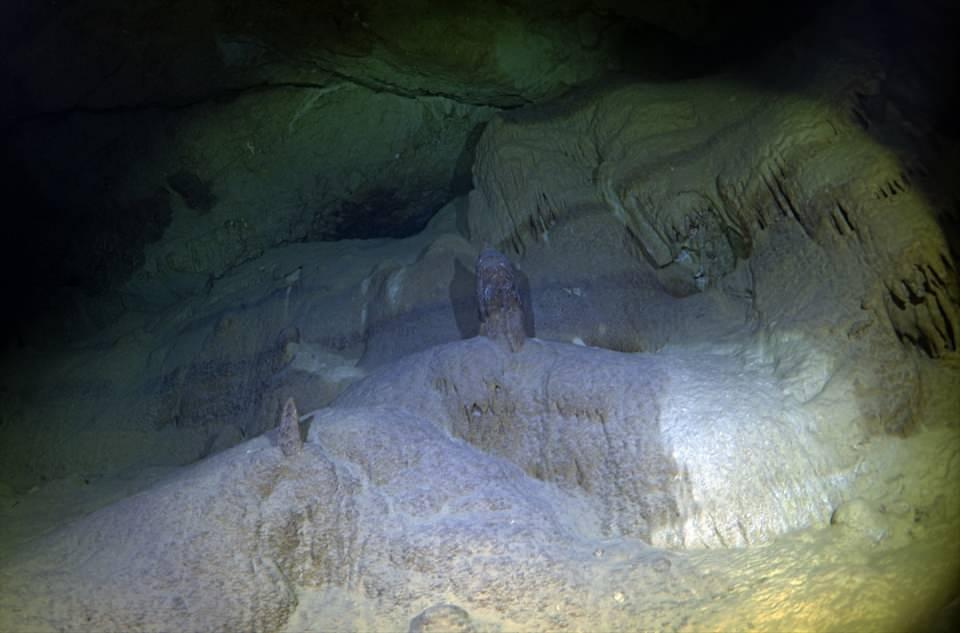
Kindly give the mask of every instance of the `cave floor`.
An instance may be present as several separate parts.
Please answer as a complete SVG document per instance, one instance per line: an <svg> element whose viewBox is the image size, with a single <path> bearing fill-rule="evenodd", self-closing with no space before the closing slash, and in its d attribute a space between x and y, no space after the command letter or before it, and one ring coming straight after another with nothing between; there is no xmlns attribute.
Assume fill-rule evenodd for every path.
<svg viewBox="0 0 960 633"><path fill-rule="evenodd" d="M860 447L857 477L849 496L864 500L880 510L881 523L848 521L841 525L816 526L789 532L765 543L746 547L677 550L668 553L673 564L693 568L703 583L686 581L691 594L677 598L676 610L663 622L687 631L712 630L949 630L949 620L956 615L956 602L946 610L942 609L955 595L960 577L960 491L949 483L960 480L960 431L947 399L928 399L925 418L909 437L876 436ZM50 482L19 495L8 492L0 497L0 561L59 527L192 468L146 468L99 479L77 475ZM364 592L296 585L296 607L287 621L285 631L312 631L319 619L332 630L380 630L388 623ZM619 627L623 621L616 612L646 598L647 587L627 584L611 592L608 580L595 588L592 620L572 615L568 621L583 630L588 620L599 631ZM505 620L494 610L470 610L478 630L511 630L523 624ZM630 563L632 557L616 553L630 539L611 539L608 551L598 550L598 556L607 556L611 570ZM949 384L956 376L949 372L938 379ZM658 596L662 609L672 608Z"/></svg>

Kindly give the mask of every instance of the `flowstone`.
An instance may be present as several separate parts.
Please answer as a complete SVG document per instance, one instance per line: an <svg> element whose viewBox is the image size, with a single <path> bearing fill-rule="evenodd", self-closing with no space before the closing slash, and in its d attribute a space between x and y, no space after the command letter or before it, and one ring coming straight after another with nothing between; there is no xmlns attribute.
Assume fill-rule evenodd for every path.
<svg viewBox="0 0 960 633"><path fill-rule="evenodd" d="M847 486L844 456L818 442L820 420L794 409L765 368L720 350L630 354L531 340L515 353L484 337L433 348L383 368L343 393L331 407L312 412L308 437L297 460L286 457L276 431L224 451L144 491L36 539L0 561L0 629L40 631L138 630L280 631L433 630L738 630L753 622L769 630L906 628L903 612L943 605L959 562L940 547L958 522L949 502L917 543L927 509L897 542L911 544L909 551L858 534L844 518L838 539L825 525ZM939 457L918 462L959 463L941 439ZM774 539L784 531L820 523L823 529ZM768 541L769 547L724 548ZM897 473L889 464L882 469L885 480Z"/></svg>
<svg viewBox="0 0 960 633"><path fill-rule="evenodd" d="M842 422L833 421L828 440L817 429L819 419L784 396L784 387L764 366L750 358L718 353L626 354L532 339L516 354L481 336L472 340L441 346L403 359L350 386L335 402L336 406L353 407L377 405L416 410L454 436L520 467L530 477L554 484L587 500L597 518L598 536L638 538L660 547L674 548L743 546L765 542L787 531L813 525L826 525L850 478L855 458L846 448L859 437L854 412Z"/></svg>

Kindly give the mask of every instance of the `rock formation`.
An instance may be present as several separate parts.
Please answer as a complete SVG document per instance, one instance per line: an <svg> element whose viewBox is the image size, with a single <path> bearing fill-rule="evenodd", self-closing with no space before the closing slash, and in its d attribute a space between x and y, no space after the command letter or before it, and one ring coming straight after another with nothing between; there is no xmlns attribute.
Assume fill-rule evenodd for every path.
<svg viewBox="0 0 960 633"><path fill-rule="evenodd" d="M291 457L301 453L303 444L299 424L299 414L293 398L288 398L283 407L278 426L278 441L282 452L285 457Z"/></svg>
<svg viewBox="0 0 960 633"><path fill-rule="evenodd" d="M516 274L512 264L502 253L487 247L479 255L476 262L476 293L480 316L480 334L508 347L513 352L519 351L525 339L523 306Z"/></svg>
<svg viewBox="0 0 960 633"><path fill-rule="evenodd" d="M891 438L859 446L853 418L831 418L782 394L784 384L761 358L682 350L654 355L627 354L532 340L516 353L482 336L415 354L355 384L332 406L315 412L301 458L290 461L263 435L178 472L151 488L40 537L0 559L0 629L40 631L139 630L279 631L430 630L566 630L737 629L750 620L776 630L891 628L904 614L938 607L960 562L954 547L960 495L953 483L958 460L944 433L920 443ZM881 532L866 524L840 500L868 496L885 499ZM891 451L907 451L891 462Z"/></svg>
<svg viewBox="0 0 960 633"><path fill-rule="evenodd" d="M707 56L725 50L744 11L772 3L636 2L472 3L436 13L421 1L296 2L282 10L250 2L224 9L206 0L169 7L96 0L83 3L11 3L0 8L0 70L15 89L0 105L1 174L24 199L0 236L12 298L0 366L0 631L193 630L293 633L369 630L933 630L926 618L958 593L960 513L960 308L956 98L943 84L955 76L956 26L948 2L843 2L818 13L796 3L814 27L782 19L763 28L775 48L742 38L749 56ZM312 420L302 439L298 411Z"/></svg>

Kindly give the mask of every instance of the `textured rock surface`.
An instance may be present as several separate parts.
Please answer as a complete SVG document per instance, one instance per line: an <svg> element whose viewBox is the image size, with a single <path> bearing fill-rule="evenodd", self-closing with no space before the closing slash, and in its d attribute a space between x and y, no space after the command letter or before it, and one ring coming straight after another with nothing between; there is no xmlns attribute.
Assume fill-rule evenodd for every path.
<svg viewBox="0 0 960 633"><path fill-rule="evenodd" d="M741 628L748 624L777 629L911 628L947 601L950 579L960 563L950 543L960 520L960 499L948 483L957 474L956 422L912 439L884 439L873 447L855 447L858 476L839 480L791 442L777 440L797 431L796 420L764 420L771 407L746 420L704 417L732 384L756 385L756 377L723 370L726 380L713 376L709 358L679 354L628 355L532 341L514 355L479 337L414 356L356 385L333 407L314 412L301 458L288 461L272 433L245 443L180 472L156 486L29 543L0 561L0 626L6 630L181 629L268 631L427 630L435 620L475 630ZM727 502L733 489L780 507L777 517L804 520L806 501L825 525L831 511L818 486L885 498L891 534L880 542L828 527L774 540L764 548L673 551L646 545L632 516L662 516L632 504L645 473L667 491L692 493L651 535L743 510L746 524L713 524L713 529L746 536L784 529ZM737 457L748 469L734 468L721 443L738 439ZM729 393L730 399L772 398L773 382L758 393ZM661 467L666 452L685 468L682 476ZM658 389L648 397L635 397L639 382ZM805 411L783 398L780 405L803 417ZM814 441L824 430L815 423L805 431ZM728 499L698 498L698 491L728 495ZM850 417L831 420L834 425L852 424Z"/></svg>
<svg viewBox="0 0 960 633"><path fill-rule="evenodd" d="M285 457L294 457L302 452L302 440L300 428L300 417L295 403L293 398L288 398L284 404L278 426L278 433L279 443L282 452Z"/></svg>
<svg viewBox="0 0 960 633"><path fill-rule="evenodd" d="M919 379L923 357L951 356L956 345L958 293L954 257L941 226L948 208L931 195L934 176L923 160L903 161L911 146L894 152L872 140L880 123L865 131L856 113L875 67L854 55L832 70L817 67L804 93L765 91L734 77L669 84L631 84L584 92L554 107L498 118L482 136L469 204L451 203L424 232L413 238L281 245L261 251L261 241L244 239L245 224L214 219L226 193L176 172L168 197L185 205L172 221L211 222L203 238L194 243L187 225L147 251L151 264L123 287L120 312L57 323L99 333L68 354L43 355L29 349L7 356L0 461L21 488L72 473L112 472L148 456L152 463L180 464L269 429L287 394L310 408L323 405L364 371L436 344L473 336L479 331L472 267L484 240L504 248L529 284L530 334L623 351L654 351L669 345L718 342L760 331L758 352L785 377L815 366L822 379L794 383L792 395L804 402L839 374L850 390L832 396L855 398L864 429L905 432L914 427L923 387ZM220 243L218 226L230 228L221 242L235 257L259 256L216 277L205 273L207 257ZM297 171L254 153L250 159L280 183ZM312 107L346 111L348 89L323 95ZM287 140L311 153L346 141L335 135L318 145L295 133ZM229 195L261 195L245 171ZM201 216L205 200L215 200L213 210Z"/></svg>
<svg viewBox="0 0 960 633"><path fill-rule="evenodd" d="M476 630L471 623L468 613L462 609L453 605L437 605L423 611L412 620L409 629L410 633L428 633L435 632L472 633Z"/></svg>
<svg viewBox="0 0 960 633"><path fill-rule="evenodd" d="M854 113L860 92L882 73L864 50L850 44L843 60L806 68L804 92L775 92L763 87L775 79L762 72L665 85L621 84L573 96L534 116L530 111L499 115L490 123L479 143L468 216L471 239L509 248L523 269L527 252L537 259L550 250L554 233L569 223L604 216L621 227L620 268L642 284L671 297L707 299L717 289L728 314L747 305L749 327L793 332L817 340L840 333L839 343L852 362L844 369L860 374L865 415L876 428L902 432L911 426L919 390L914 351L935 358L956 353L960 296L955 263L941 217L943 200L930 197L935 184L917 144L881 145ZM657 343L620 329L591 337L600 346L629 349ZM546 293L533 291L533 313L551 313ZM674 308L680 321L693 302L659 299ZM547 267L542 275L530 274L532 288L546 289ZM799 75L786 58L777 72ZM867 385L885 384L881 393Z"/></svg>
<svg viewBox="0 0 960 633"><path fill-rule="evenodd" d="M9 196L34 212L19 219L17 230L36 236L28 249L14 236L0 242L4 265L15 262L31 270L32 283L10 274L4 280L30 296L17 336L32 335L31 317L44 314L46 335L65 320L75 324L59 334L73 339L112 321L123 308L113 291L139 269L155 274L187 271L218 275L276 244L303 240L406 235L418 231L439 207L469 187L469 168L477 133L495 109L538 102L618 67L646 71L644 57L626 50L633 27L675 29L679 22L660 9L623 15L610 7L571 2L548 6L487 2L440 8L421 1L295 2L271 10L252 3L224 5L214 0L168 7L97 0L40 6L11 2L0 9L4 31L0 75L13 96L0 105L0 176ZM660 36L654 47L683 51L684 42ZM701 40L706 32L687 28L685 35ZM36 252L58 252L58 258L44 258Z"/></svg>
<svg viewBox="0 0 960 633"><path fill-rule="evenodd" d="M589 497L603 535L635 537L665 547L710 547L758 543L791 528L828 523L831 510L851 477L852 453L820 441L815 416L788 404L767 366L721 354L624 355L602 350L530 341L514 359L509 350L482 338L439 348L400 361L354 385L336 400L335 406L389 405L417 410L459 438L520 466L528 475ZM836 420L832 440L854 442L860 436L854 419ZM730 465L736 464L737 477L731 477Z"/></svg>
<svg viewBox="0 0 960 633"><path fill-rule="evenodd" d="M4 70L24 88L5 107L4 114L21 110L60 111L80 106L100 110L135 104L174 104L193 102L231 90L250 90L263 85L320 83L334 75L379 91L413 96L448 95L459 101L510 106L537 100L613 67L643 72L684 73L694 69L671 65L664 55L684 55L684 48L707 44L736 47L746 31L760 36L767 20L782 16L786 8L773 13L762 4L742 3L720 9L690 1L641 3L559 1L547 7L529 2L482 2L439 8L421 0L333 2L289 2L280 10L253 4L224 5L204 0L188 7L158 7L99 0L82 5L42 6L12 4L4 7ZM646 50L633 39L640 35L646 38ZM698 65L708 67L717 60L705 58Z"/></svg>
<svg viewBox="0 0 960 633"><path fill-rule="evenodd" d="M372 2L284 24L284 17L254 4L211 14L203 1L188 8L69 3L16 5L41 20L0 20L20 30L0 43L23 88L1 106L24 115L2 131L12 152L2 170L29 198L30 225L2 235L36 257L13 266L16 306L53 305L74 316L11 330L0 383L0 629L371 631L460 627L477 630L920 630L956 590L960 520L957 238L955 109L932 79L949 68L932 33L956 34L935 3L864 3L837 31L831 11L816 29L750 69L670 82L634 77L587 86L543 105L503 112L480 134L495 109L535 101L595 72L619 35L647 46L652 41L608 5L473 5L433 19ZM487 244L512 260L538 335L512 354L481 336L473 262ZM307 412L337 402L304 418L308 439L297 459L286 458L273 426L290 396ZM641 4L675 35L701 40L719 23L679 19L681 3ZM423 231L402 239L312 241L361 234L399 236L415 230L450 193L464 189L476 141L475 191L438 212ZM29 71L30 41L69 77ZM94 5L118 20L115 41L82 15ZM84 284L113 288L132 271L128 281L91 303ZM69 270L64 289L43 283ZM135 37L154 23L156 38Z"/></svg>
<svg viewBox="0 0 960 633"><path fill-rule="evenodd" d="M340 80L314 86L284 86L234 93L219 101L205 101L173 109L146 108L120 111L110 115L82 111L69 116L32 119L10 132L6 139L18 183L36 183L31 204L46 216L67 218L47 223L23 221L23 230L35 230L45 249L62 253L63 262L45 262L34 283L48 287L56 282L57 266L69 266L79 290L109 294L136 272L165 282L169 275L219 276L275 245L312 240L408 236L421 230L433 214L469 182L468 166L460 157L472 147L471 134L493 111L487 108L465 105L440 97L399 97ZM52 170L61 175L55 186L42 187ZM40 147L57 147L55 154L36 155Z"/></svg>
<svg viewBox="0 0 960 633"><path fill-rule="evenodd" d="M475 265L477 303L480 314L480 334L516 352L521 348L526 337L524 329L524 306L522 301L518 276L510 261L500 252L488 248L480 252Z"/></svg>
<svg viewBox="0 0 960 633"><path fill-rule="evenodd" d="M473 147L482 125L496 109L539 103L614 70L642 77L687 77L737 59L737 51L768 48L771 22L782 38L784 6L773 12L761 1L714 8L697 1L628 3L572 0L550 3L486 1L443 7L421 0L293 1L279 7L201 0L186 7L97 0L80 3L8 3L0 8L0 78L12 96L0 103L0 178L8 197L30 210L0 242L1 269L16 263L19 272L3 278L19 294L29 294L21 315L3 315L19 329L3 337L48 344L51 331L74 340L111 322L125 307L114 291L134 272L194 271L218 275L274 245L308 239L410 235L451 197L468 189ZM32 235L29 248L16 237L20 232ZM805 4L795 17L815 15ZM47 320L34 328L37 315Z"/></svg>

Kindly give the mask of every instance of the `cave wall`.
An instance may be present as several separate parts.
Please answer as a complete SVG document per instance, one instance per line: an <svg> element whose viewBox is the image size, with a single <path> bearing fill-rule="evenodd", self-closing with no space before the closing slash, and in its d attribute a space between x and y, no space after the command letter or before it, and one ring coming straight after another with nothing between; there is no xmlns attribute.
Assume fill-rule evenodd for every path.
<svg viewBox="0 0 960 633"><path fill-rule="evenodd" d="M135 273L189 272L216 276L276 244L312 240L409 235L420 230L441 206L468 187L473 143L493 110L538 101L604 71L616 59L610 47L618 41L616 20L575 5L550 11L491 2L431 11L424 2L327 2L286 5L282 11L252 3L204 2L192 5L132 4L103 1L43 7L14 3L4 6L6 24L19 24L5 40L2 71L12 96L1 107L4 183L8 197L30 212L15 220L3 243L4 262L27 272L8 276L16 294L25 294L20 315L6 314L5 338L29 339L32 345L86 336L113 320L125 308L115 291ZM42 315L42 329L29 326ZM32 236L28 246L17 237Z"/></svg>
<svg viewBox="0 0 960 633"><path fill-rule="evenodd" d="M937 85L926 85L927 102L912 94L913 111L905 102L892 103L890 69L869 42L838 36L829 24L811 38L824 54L816 63L789 50L750 71L671 85L614 84L554 102L546 112L502 113L490 123L478 147L474 189L470 195L469 232L475 242L502 245L523 262L529 251L547 249L557 226L600 213L615 218L634 251L624 250L623 269L645 269L657 279L652 285L681 299L671 306L681 316L689 297L717 292L747 300L751 327L799 336L831 347L832 372L848 373L857 388L866 426L876 430L903 431L911 426L920 391L916 358L954 358L960 325L955 243L951 233L956 198L941 187L953 150L931 147L928 135L919 133L927 112L944 98ZM886 102L888 113L864 112L864 102ZM597 344L616 349L614 336ZM646 306L632 305L625 310L642 312Z"/></svg>
<svg viewBox="0 0 960 633"><path fill-rule="evenodd" d="M455 70L420 72L419 59L437 52L379 42L366 47L299 36L266 55L245 57L229 46L207 50L159 97L166 75L140 86L120 70L108 89L86 93L67 81L59 91L71 99L44 102L49 72L17 76L34 87L9 104L5 135L21 193L32 193L27 229L7 233L10 289L20 309L9 311L0 425L4 477L18 488L76 471L107 472L146 462L183 464L269 429L285 396L294 394L304 407L320 407L364 373L410 353L477 333L471 266L482 246L501 247L518 266L535 336L628 352L654 352L669 346L758 341L751 349L794 385L798 400L853 398L868 432L910 432L925 388L919 377L926 362L956 356L956 195L948 183L956 145L938 117L946 98L929 68L945 53L931 43L908 62L859 31L863 13L837 13L751 65L681 81L645 81L654 68L629 66L621 48L605 60L568 54L598 44L584 34L583 20L609 25L626 16L611 9L548 10L539 21L515 6L477 6L490 30L531 29L553 34L555 45L541 50L538 65L575 70L529 76L520 100L486 98L505 93L496 57L459 58ZM77 25L79 4L42 18L50 31L87 41L95 30ZM22 71L39 34L14 38L7 70ZM674 29L659 27L698 47L723 40L722 34ZM153 46L172 51L169 16L156 15ZM282 16L247 7L266 42ZM587 82L563 97L556 94L611 65L634 74ZM237 24L200 10L205 38ZM370 24L391 26L396 16L388 11L353 34L362 40ZM155 51L137 63L177 65ZM929 14L896 26L924 30ZM290 50L322 49L295 62ZM415 27L436 34L439 18ZM383 79L390 66L397 86Z"/></svg>
<svg viewBox="0 0 960 633"><path fill-rule="evenodd" d="M444 204L469 189L473 146L493 112L545 102L580 84L617 71L664 79L694 75L739 58L748 42L761 49L771 44L766 25L774 17L761 3L739 2L720 9L691 2L483 2L445 8L420 0L286 3L282 9L252 3L206 0L188 5L100 1L79 3L7 3L1 10L4 29L0 74L11 95L0 106L0 179L18 212L0 248L12 292L23 297L18 310L4 314L4 340L37 346L90 335L127 309L117 291L134 274L191 273L216 276L274 245L305 240L411 235ZM800 24L817 12L797 11Z"/></svg>

